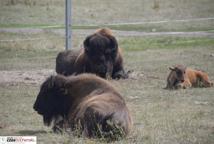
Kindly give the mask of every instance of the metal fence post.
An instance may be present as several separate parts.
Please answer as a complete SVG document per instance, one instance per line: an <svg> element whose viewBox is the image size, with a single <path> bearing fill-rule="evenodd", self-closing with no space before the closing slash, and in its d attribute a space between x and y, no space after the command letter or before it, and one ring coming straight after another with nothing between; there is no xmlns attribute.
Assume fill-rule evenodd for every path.
<svg viewBox="0 0 214 144"><path fill-rule="evenodd" d="M65 31L66 35L66 50L71 49L71 44L72 46L71 40L72 36L71 29L71 0L66 0L65 5L65 23L66 27Z"/></svg>

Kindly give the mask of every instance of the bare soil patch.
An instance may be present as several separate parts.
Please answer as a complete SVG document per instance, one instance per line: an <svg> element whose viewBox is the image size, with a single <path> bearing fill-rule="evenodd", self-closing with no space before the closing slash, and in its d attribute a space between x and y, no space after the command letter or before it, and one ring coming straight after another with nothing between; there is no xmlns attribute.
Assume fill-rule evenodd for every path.
<svg viewBox="0 0 214 144"><path fill-rule="evenodd" d="M10 85L18 85L18 83L31 84L39 85L43 81L50 75L53 74L55 74L54 70L48 69L45 69L41 70L27 70L20 71L22 70L16 71L0 71L1 78L0 80L0 84L3 85L7 84Z"/></svg>

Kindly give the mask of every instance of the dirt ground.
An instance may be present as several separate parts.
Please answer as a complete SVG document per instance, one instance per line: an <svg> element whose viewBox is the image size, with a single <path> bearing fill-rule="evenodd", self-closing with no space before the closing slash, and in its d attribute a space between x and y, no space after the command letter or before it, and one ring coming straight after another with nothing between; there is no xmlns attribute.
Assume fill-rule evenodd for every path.
<svg viewBox="0 0 214 144"><path fill-rule="evenodd" d="M37 85L41 83L45 80L45 78L52 74L55 74L55 71L50 69L45 69L41 70L35 70L29 71L31 70L25 71L27 70L21 71L0 71L0 74L2 78L0 80L0 86L2 83L2 85L6 83L10 85L18 85L19 83L30 84L37 84Z"/></svg>

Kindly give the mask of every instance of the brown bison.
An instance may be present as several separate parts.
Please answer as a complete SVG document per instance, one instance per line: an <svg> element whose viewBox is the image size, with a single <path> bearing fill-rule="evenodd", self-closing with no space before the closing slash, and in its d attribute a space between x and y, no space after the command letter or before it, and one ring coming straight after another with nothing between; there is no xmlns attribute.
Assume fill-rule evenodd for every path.
<svg viewBox="0 0 214 144"><path fill-rule="evenodd" d="M79 51L73 51L75 50L60 52L58 55L56 59L56 71L58 74L62 74L66 76L74 74L87 73L92 73L97 75L103 78L114 78L112 79L127 78L128 74L124 71L122 53L121 55L121 50L118 46L118 42L109 29L103 28L105 29L101 29L97 30L94 34L90 35L85 39L83 44L84 48Z"/></svg>
<svg viewBox="0 0 214 144"><path fill-rule="evenodd" d="M189 68L184 67L186 66L181 65L177 65L173 67L168 68L171 70L171 71L167 79L167 84L166 89L170 89L185 88L183 89L190 87L209 87L213 86L213 83L209 81L208 74L204 72L196 70Z"/></svg>
<svg viewBox="0 0 214 144"><path fill-rule="evenodd" d="M56 60L56 71L59 75L60 74L67 76L74 74L75 74L75 70L74 65L77 58L80 53L80 50L68 50L66 51L60 52L57 57Z"/></svg>
<svg viewBox="0 0 214 144"><path fill-rule="evenodd" d="M109 82L92 74L81 74L77 76L71 76L67 77L60 75L52 76L47 79L42 85L33 108L39 114L43 116L43 120L45 125L50 126L51 122L54 122L53 130L68 130L68 129L72 131L77 130L82 135L91 138L104 138L114 140L121 138L127 135L131 129L132 125L131 117L129 111L123 98L115 89ZM59 122L59 117L61 119Z"/></svg>

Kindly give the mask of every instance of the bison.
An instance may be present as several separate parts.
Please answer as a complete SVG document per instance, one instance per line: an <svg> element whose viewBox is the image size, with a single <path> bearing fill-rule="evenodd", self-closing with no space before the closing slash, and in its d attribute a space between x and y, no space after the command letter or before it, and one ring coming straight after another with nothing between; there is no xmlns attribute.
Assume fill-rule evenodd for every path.
<svg viewBox="0 0 214 144"><path fill-rule="evenodd" d="M42 84L41 88L33 107L35 111L39 114L43 116L43 121L45 125L50 126L52 121L54 124L53 129L56 131L62 130L65 131L69 130L73 131L77 130L82 135L91 138L103 138L113 140L124 137L130 132L132 125L132 119L129 111L123 98L113 86L107 81L99 77L92 74L81 74L76 76L70 76L66 77L61 75L51 76Z"/></svg>
<svg viewBox="0 0 214 144"><path fill-rule="evenodd" d="M81 50L77 51L72 50L60 52L57 57L56 60L56 71L58 74L62 74L66 76L74 74L76 75L82 73L92 73L97 75L103 78L111 78L115 79L124 78L128 78L128 74L124 70L122 52L121 54L121 50L118 46L118 43L116 39L113 35L110 29L105 28L97 30L94 34L87 36L83 43L83 47Z"/></svg>
<svg viewBox="0 0 214 144"><path fill-rule="evenodd" d="M189 68L188 68L183 65L177 65L173 67L168 68L171 70L171 71L167 79L167 84L166 89L170 89L185 88L183 89L190 87L209 87L213 86L213 83L209 81L208 74L202 71L196 70Z"/></svg>
<svg viewBox="0 0 214 144"><path fill-rule="evenodd" d="M80 53L81 50L69 50L61 52L57 55L56 62L56 72L59 74L63 74L61 75L68 76L74 74L75 74L75 70L74 65L77 58Z"/></svg>

